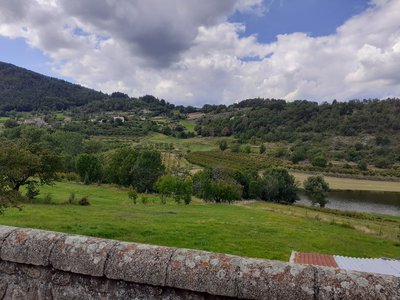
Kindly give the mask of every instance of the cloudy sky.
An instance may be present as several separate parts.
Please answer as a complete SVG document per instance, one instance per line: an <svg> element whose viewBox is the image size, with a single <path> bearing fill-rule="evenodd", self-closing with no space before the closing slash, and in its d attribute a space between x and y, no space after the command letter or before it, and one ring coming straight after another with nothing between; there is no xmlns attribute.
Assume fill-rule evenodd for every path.
<svg viewBox="0 0 400 300"><path fill-rule="evenodd" d="M380 98L400 96L400 0L113 0L0 0L0 60L106 92L121 91L133 96L151 94L175 103L197 105L208 103L232 103L242 99L257 97L281 98L289 100L304 99L317 101L346 100L357 98Z"/></svg>

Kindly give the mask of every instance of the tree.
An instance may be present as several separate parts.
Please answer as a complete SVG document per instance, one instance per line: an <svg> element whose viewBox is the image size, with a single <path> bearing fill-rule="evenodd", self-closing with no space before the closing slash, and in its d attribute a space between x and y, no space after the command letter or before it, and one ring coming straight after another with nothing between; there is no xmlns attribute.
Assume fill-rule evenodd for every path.
<svg viewBox="0 0 400 300"><path fill-rule="evenodd" d="M28 185L37 192L37 186L47 184L51 184L56 177L56 172L61 170L61 158L47 149L43 149L38 145L29 145L25 142L20 140L14 141L4 140L0 142L0 213L6 208L12 206L16 206L21 197L20 188L22 186Z"/></svg>
<svg viewBox="0 0 400 300"><path fill-rule="evenodd" d="M192 181L190 177L184 179L168 174L160 177L155 184L156 189L161 195L161 202L165 204L165 197L173 197L178 204L183 200L185 204L189 204L191 202L192 190Z"/></svg>
<svg viewBox="0 0 400 300"><path fill-rule="evenodd" d="M155 187L157 191L161 196L161 201L163 204L166 203L165 198L170 196L173 195L176 189L177 181L175 177L171 175L167 174L160 177L155 184Z"/></svg>
<svg viewBox="0 0 400 300"><path fill-rule="evenodd" d="M217 168L197 172L193 178L193 191L195 195L205 200L205 201L218 203L227 202L231 202L235 200L240 200L242 193L242 189L241 185L236 182L230 175L227 171Z"/></svg>
<svg viewBox="0 0 400 300"><path fill-rule="evenodd" d="M225 151L228 147L227 141L223 140L219 142L219 147L221 151Z"/></svg>
<svg viewBox="0 0 400 300"><path fill-rule="evenodd" d="M0 142L0 177L2 177L4 184L8 185L11 190L19 191L21 186L29 184L50 184L56 177L56 172L61 170L61 157L47 149L42 148L40 145L28 145L23 141L19 141L15 142L6 140Z"/></svg>
<svg viewBox="0 0 400 300"><path fill-rule="evenodd" d="M262 154L264 154L266 151L266 146L263 144L261 144L259 149L259 153Z"/></svg>
<svg viewBox="0 0 400 300"><path fill-rule="evenodd" d="M233 177L236 181L238 183L242 186L243 191L241 196L245 199L250 199L252 196L250 189L250 186L255 183L252 183L258 180L258 176L257 172L252 170L243 169L241 170L237 170L233 173Z"/></svg>
<svg viewBox="0 0 400 300"><path fill-rule="evenodd" d="M97 156L90 154L85 154L85 153L79 155L76 162L76 167L77 171L80 176L82 181L86 184L88 184L101 181L103 172L102 169L102 165L99 158Z"/></svg>
<svg viewBox="0 0 400 300"><path fill-rule="evenodd" d="M154 190L154 184L157 180L164 172L164 167L162 163L160 152L153 150L141 150L131 170L132 177L133 179L132 184L139 192L152 191Z"/></svg>
<svg viewBox="0 0 400 300"><path fill-rule="evenodd" d="M259 180L258 184L253 184L253 194L255 190L256 191L260 192L259 196L262 200L269 201L278 202L293 203L298 199L297 192L298 190L297 185L293 176L289 174L287 170L282 168L270 168L265 171L263 175Z"/></svg>
<svg viewBox="0 0 400 300"><path fill-rule="evenodd" d="M291 157L290 158L293 163L297 163L306 159L307 157L306 149L302 147L296 147L291 155Z"/></svg>
<svg viewBox="0 0 400 300"><path fill-rule="evenodd" d="M330 190L329 185L324 179L323 177L318 175L319 176L311 176L306 179L303 184L305 190L307 195L309 196L311 200L313 205L318 204L321 206L319 207L325 207L326 203L328 202L326 198L327 198L329 190Z"/></svg>
<svg viewBox="0 0 400 300"><path fill-rule="evenodd" d="M322 155L318 155L314 157L311 162L313 166L321 167L324 168L326 167L328 162L327 162L326 158Z"/></svg>

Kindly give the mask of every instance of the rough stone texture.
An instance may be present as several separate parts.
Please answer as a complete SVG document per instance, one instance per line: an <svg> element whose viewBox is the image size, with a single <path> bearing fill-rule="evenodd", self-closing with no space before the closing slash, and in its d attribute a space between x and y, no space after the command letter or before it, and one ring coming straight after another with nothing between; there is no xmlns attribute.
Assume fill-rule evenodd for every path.
<svg viewBox="0 0 400 300"><path fill-rule="evenodd" d="M216 295L220 295L236 297L236 287L235 283L236 273L235 266L231 263L235 256L185 249L177 249L171 258L167 272L166 285L174 287L183 288L194 291L198 291Z"/></svg>
<svg viewBox="0 0 400 300"><path fill-rule="evenodd" d="M123 299L175 299L182 300L229 299L225 297L220 297L165 287L160 287L148 285L141 285L129 282L112 280L102 277L94 277L60 271L54 269L50 267L30 266L19 264L16 265L12 272L6 273L2 271L4 267L8 268L4 262L0 262L0 298L6 300L49 299L72 300ZM28 274L39 274L39 276L32 277Z"/></svg>
<svg viewBox="0 0 400 300"><path fill-rule="evenodd" d="M15 227L5 226L1 225L0 228L0 250L4 241L13 231L19 229Z"/></svg>
<svg viewBox="0 0 400 300"><path fill-rule="evenodd" d="M104 276L104 269L106 260L111 249L117 242L116 241L80 236L66 236L57 242L51 254L50 261L52 266L57 269L64 271L68 271L81 274L95 276Z"/></svg>
<svg viewBox="0 0 400 300"><path fill-rule="evenodd" d="M21 263L45 266L49 265L49 260L50 254L55 243L65 235L54 232L31 229L19 229L11 232L2 243L0 256L2 260Z"/></svg>
<svg viewBox="0 0 400 300"><path fill-rule="evenodd" d="M332 268L299 265L269 260L253 259L201 251L152 246L56 233L30 229L22 229L0 226L0 299L194 299L316 299L400 299L400 278L367 273L345 271Z"/></svg>
<svg viewBox="0 0 400 300"><path fill-rule="evenodd" d="M316 283L318 287L318 298L323 299L387 299L400 299L400 278L391 276L377 275L361 272L340 270L332 268L316 268Z"/></svg>
<svg viewBox="0 0 400 300"><path fill-rule="evenodd" d="M161 286L165 285L167 268L170 261L171 257L175 250L174 248L162 247L131 243L125 243L121 242L114 246L109 256L105 270L105 277L112 279L119 279L139 283Z"/></svg>
<svg viewBox="0 0 400 300"><path fill-rule="evenodd" d="M248 299L274 299L278 294L280 299L313 299L315 295L314 276L314 267L303 265L291 265L287 263L277 261L243 258L235 258L232 262L238 272L233 276L236 280L236 286L237 292L236 297Z"/></svg>

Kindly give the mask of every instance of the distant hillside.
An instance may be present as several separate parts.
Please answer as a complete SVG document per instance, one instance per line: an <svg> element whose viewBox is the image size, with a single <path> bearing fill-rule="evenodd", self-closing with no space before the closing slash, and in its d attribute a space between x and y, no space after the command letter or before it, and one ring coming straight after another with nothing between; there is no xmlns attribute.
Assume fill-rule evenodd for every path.
<svg viewBox="0 0 400 300"><path fill-rule="evenodd" d="M254 137L269 141L279 141L283 140L292 141L301 135L305 140L309 140L311 135L317 134L320 138L324 135L333 135L356 136L362 134L378 134L398 135L400 131L400 99L372 100L354 100L347 102L339 102L335 101L331 104L326 103L320 104L315 102L301 101L287 102L283 100L269 99L249 99L227 107L223 106L213 106L203 107L203 111L208 113L206 117L200 120L198 130L202 135L228 135L232 134L239 138L246 140Z"/></svg>
<svg viewBox="0 0 400 300"><path fill-rule="evenodd" d="M63 109L84 105L92 101L108 98L109 96L103 93L61 80L42 75L16 66L8 63L0 62L0 111L9 111L13 110L20 111L29 111Z"/></svg>

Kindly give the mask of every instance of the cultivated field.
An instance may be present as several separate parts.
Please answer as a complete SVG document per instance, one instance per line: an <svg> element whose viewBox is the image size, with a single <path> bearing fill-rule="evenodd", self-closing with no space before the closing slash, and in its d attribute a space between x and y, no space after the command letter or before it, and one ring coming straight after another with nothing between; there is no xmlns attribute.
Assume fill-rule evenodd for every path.
<svg viewBox="0 0 400 300"><path fill-rule="evenodd" d="M363 214L339 212L259 202L240 202L234 205L205 204L198 199L188 206L175 204L172 200L165 205L161 205L157 196L149 196L148 203L133 205L128 198L126 190L110 186L85 185L61 182L53 186L42 188L37 204L24 204L23 210L9 209L0 218L0 224L37 228L145 243L199 249L255 257L288 260L292 250L307 251L363 257L398 257L400 252L400 218ZM79 198L88 194L91 206L84 206L63 204L72 192ZM44 204L42 199L47 193L51 193L54 204Z"/></svg>

